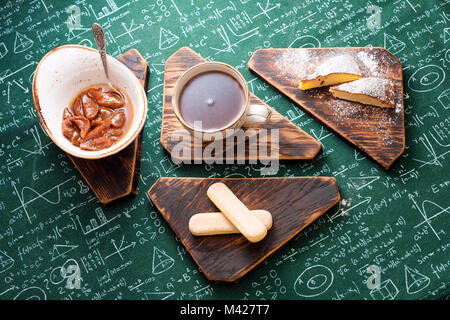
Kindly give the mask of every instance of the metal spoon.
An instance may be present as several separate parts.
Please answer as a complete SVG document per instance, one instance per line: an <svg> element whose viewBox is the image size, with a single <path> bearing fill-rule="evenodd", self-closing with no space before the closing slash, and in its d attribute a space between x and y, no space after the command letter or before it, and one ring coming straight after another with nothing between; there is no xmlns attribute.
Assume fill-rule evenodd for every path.
<svg viewBox="0 0 450 320"><path fill-rule="evenodd" d="M106 44L105 34L104 31L100 25L96 23L94 23L92 27L93 35L99 51L105 74L108 81L108 84L114 92L122 96L114 87L111 83L109 76L107 63Z"/></svg>

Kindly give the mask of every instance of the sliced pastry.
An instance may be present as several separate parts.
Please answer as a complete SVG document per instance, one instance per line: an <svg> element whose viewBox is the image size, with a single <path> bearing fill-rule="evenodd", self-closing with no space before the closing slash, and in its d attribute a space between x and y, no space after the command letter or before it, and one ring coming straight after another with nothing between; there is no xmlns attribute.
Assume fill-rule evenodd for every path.
<svg viewBox="0 0 450 320"><path fill-rule="evenodd" d="M330 87L330 91L335 97L368 105L371 105L384 108L394 108L395 106L394 92L395 86L393 80L382 78L363 78L350 82Z"/></svg>
<svg viewBox="0 0 450 320"><path fill-rule="evenodd" d="M300 89L305 90L320 87L334 85L356 80L362 78L362 74L358 65L352 56L348 54L342 54L328 59L318 66L317 70L310 75L301 80L300 85Z"/></svg>

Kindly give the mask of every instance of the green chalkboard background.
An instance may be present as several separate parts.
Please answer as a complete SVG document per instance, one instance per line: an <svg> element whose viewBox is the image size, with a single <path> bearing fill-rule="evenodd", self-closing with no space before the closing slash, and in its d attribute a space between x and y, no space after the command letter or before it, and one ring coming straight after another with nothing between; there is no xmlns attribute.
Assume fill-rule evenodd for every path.
<svg viewBox="0 0 450 320"><path fill-rule="evenodd" d="M450 128L450 1L444 0L355 1L310 0L306 1L242 0L217 1L139 0L15 0L0 0L0 299L228 299L443 299L449 296L450 266L449 254ZM189 46L209 60L223 61L237 67L250 83L251 91L324 144L322 152L314 161L282 162L277 176L336 176L343 201L235 284L209 283L146 195L148 189L160 176L237 177L260 177L261 165L174 165L159 143L164 61L181 46ZM31 82L35 67L45 53L57 46L70 43L93 46L90 27L94 21L100 23L106 31L109 53L116 58L131 48L137 48L148 61L151 73L148 93L149 111L145 132L139 191L138 196L105 206L100 204L65 154L46 136L35 113L31 93ZM404 74L406 129L406 150L390 170L386 171L302 111L247 70L247 61L255 49L273 47L314 47L383 46L401 58ZM371 274L365 271L371 264L381 269L381 287L370 290L365 283ZM71 265L79 267L81 278L80 289L66 287ZM376 24L379 16L379 27L368 29L368 21Z"/></svg>

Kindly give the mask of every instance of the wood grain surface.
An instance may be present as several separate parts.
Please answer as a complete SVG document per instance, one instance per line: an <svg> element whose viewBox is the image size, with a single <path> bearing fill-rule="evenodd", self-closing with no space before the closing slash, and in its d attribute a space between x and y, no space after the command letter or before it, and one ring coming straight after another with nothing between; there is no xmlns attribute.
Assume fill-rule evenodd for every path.
<svg viewBox="0 0 450 320"><path fill-rule="evenodd" d="M398 58L384 48L365 48L308 48L276 49L262 49L255 51L248 63L248 68L319 120L365 153L388 170L392 164L404 151L405 143L402 65ZM325 87L303 91L299 87L301 75L293 76L291 71L283 65L283 55L287 53L290 57L300 56L306 52L315 58L307 62L311 72L328 58L340 54L351 54L356 55L362 52L369 54L381 63L378 67L371 66L372 70L368 67L360 64L360 68L364 77L373 76L374 72L395 81L395 94L396 108L392 109L380 108L342 100L334 97Z"/></svg>
<svg viewBox="0 0 450 320"><path fill-rule="evenodd" d="M172 98L176 81L187 69L195 65L207 61L191 49L187 47L182 47L166 60L164 74L164 91L161 134L160 141L162 145L174 158L179 159L205 160L212 159L204 156L203 151L208 142L204 142L202 145L194 143L194 138L187 132L181 132L176 135L178 139L174 141L171 138L176 130L184 129L182 125L178 120L172 107ZM251 94L251 104L265 105L271 109L272 113L270 120L264 123L254 124L247 124L241 129L255 129L255 133L258 129L267 129L267 155L258 153L255 157L249 150L249 143L245 142L245 156L238 157L236 142L233 146L233 158L230 160L249 160L274 159L277 155L272 155L271 149L278 151L280 160L307 159L312 159L317 155L321 148L321 144L305 132L272 108L268 106L255 95ZM179 143L186 146L192 153L181 155L172 153L172 149ZM279 145L273 144L271 140L271 129L279 129ZM226 159L226 147L224 142L222 149L224 151L218 158ZM194 148L198 148L201 152L196 152ZM215 159L216 155L214 151L212 155Z"/></svg>
<svg viewBox="0 0 450 320"><path fill-rule="evenodd" d="M143 128L137 138L127 147L115 155L101 159L93 160L83 159L67 154L101 203L106 204L112 201L132 194L136 195L138 190L143 134ZM117 59L131 70L143 86L144 90L147 91L149 78L149 69L146 61L136 49L130 49Z"/></svg>
<svg viewBox="0 0 450 320"><path fill-rule="evenodd" d="M149 196L167 222L209 280L231 282L236 281L248 272L334 205L340 201L340 195L335 178L329 177L295 177L251 178L181 178L163 177L158 179L148 192ZM251 243L243 236L239 234L230 235L198 236L193 236L188 229L188 223L191 216L201 212L214 212L218 210L207 196L207 188L215 182L222 182L227 185L240 200L251 210L261 209L268 210L273 216L273 225L264 239L256 243Z"/></svg>

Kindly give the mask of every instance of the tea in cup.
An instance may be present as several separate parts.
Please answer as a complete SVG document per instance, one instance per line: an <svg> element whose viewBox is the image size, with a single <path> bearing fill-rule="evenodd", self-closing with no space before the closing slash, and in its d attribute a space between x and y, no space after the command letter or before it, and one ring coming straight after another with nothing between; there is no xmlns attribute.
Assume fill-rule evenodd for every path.
<svg viewBox="0 0 450 320"><path fill-rule="evenodd" d="M242 74L236 69L228 64L217 62L204 62L196 65L187 70L178 80L175 86L172 104L175 113L179 121L191 132L202 133L203 139L210 140L219 133L224 138L235 130L241 128L245 123L264 122L270 117L270 109L262 105L251 105L248 85Z"/></svg>

